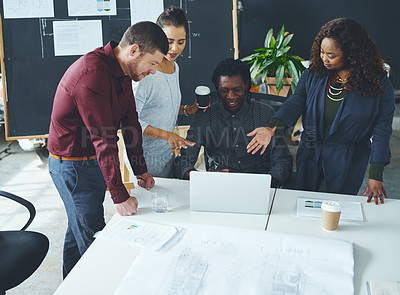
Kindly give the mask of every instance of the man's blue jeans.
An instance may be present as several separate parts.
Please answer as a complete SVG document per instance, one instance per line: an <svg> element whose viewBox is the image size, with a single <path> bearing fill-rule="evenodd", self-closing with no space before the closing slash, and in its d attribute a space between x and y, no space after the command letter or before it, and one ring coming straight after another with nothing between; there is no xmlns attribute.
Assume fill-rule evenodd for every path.
<svg viewBox="0 0 400 295"><path fill-rule="evenodd" d="M103 205L106 187L103 176L96 159L83 161L60 161L49 156L49 171L53 181L64 203L68 218L68 225L65 237L63 256L63 273L64 279L70 271L94 240L93 236L95 232L102 230L105 226Z"/></svg>

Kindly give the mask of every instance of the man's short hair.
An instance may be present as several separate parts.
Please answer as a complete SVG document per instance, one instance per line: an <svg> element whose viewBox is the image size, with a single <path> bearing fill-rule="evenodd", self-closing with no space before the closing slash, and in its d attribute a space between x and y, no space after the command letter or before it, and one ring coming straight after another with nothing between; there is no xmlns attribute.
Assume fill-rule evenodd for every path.
<svg viewBox="0 0 400 295"><path fill-rule="evenodd" d="M220 77L225 76L231 77L232 76L240 75L242 79L245 84L248 80L248 90L250 90L251 84L250 68L249 68L248 64L243 62L239 59L235 60L232 58L227 58L218 63L218 64L214 71L212 78L212 82L217 90L219 85Z"/></svg>
<svg viewBox="0 0 400 295"><path fill-rule="evenodd" d="M147 21L139 22L129 27L125 32L119 44L122 47L128 46L133 44L137 44L142 52L153 54L156 50L160 50L165 56L168 52L169 48L168 40L164 32L159 26L154 23Z"/></svg>

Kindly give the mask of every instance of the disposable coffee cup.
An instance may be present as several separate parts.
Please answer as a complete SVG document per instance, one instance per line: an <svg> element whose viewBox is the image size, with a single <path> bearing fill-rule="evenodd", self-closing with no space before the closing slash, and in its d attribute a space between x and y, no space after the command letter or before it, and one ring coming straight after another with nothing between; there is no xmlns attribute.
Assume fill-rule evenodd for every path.
<svg viewBox="0 0 400 295"><path fill-rule="evenodd" d="M329 231L333 231L337 230L341 212L341 204L337 202L333 201L324 201L321 206L322 212L322 223L323 229Z"/></svg>
<svg viewBox="0 0 400 295"><path fill-rule="evenodd" d="M195 90L195 92L198 105L199 103L199 108L204 109L208 107L209 106L210 98L210 88L206 86L197 86Z"/></svg>

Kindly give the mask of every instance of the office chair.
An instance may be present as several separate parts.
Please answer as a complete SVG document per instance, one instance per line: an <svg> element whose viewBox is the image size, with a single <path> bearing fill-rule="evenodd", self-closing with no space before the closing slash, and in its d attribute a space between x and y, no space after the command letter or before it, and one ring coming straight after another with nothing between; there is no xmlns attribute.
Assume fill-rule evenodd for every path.
<svg viewBox="0 0 400 295"><path fill-rule="evenodd" d="M0 196L2 196L17 202L26 207L30 214L29 219L20 231L0 231L0 295L3 295L8 290L18 285L34 273L34 272L40 265L44 259L48 251L49 245L49 241L47 237L40 233L25 230L31 223L36 215L36 211L32 203L22 198L7 192L0 191Z"/></svg>

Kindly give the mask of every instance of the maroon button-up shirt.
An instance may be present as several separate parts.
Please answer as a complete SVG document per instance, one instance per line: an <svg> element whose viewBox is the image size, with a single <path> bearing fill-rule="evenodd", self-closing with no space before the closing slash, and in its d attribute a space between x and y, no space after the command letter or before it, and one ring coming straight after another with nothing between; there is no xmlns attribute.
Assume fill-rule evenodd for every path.
<svg viewBox="0 0 400 295"><path fill-rule="evenodd" d="M68 68L58 85L54 100L48 139L48 149L50 153L60 156L77 157L97 155L98 162L114 203L120 203L125 201L130 197L122 182L119 163L117 141L117 130L121 128L129 160L136 175L144 174L147 170L143 155L142 144L142 133L137 114L132 88L132 80L124 74L122 69L114 54L113 50L118 44L112 41L105 46L99 48L81 57Z"/></svg>

